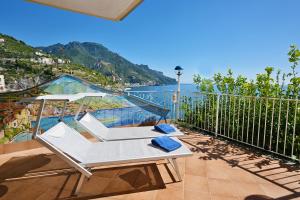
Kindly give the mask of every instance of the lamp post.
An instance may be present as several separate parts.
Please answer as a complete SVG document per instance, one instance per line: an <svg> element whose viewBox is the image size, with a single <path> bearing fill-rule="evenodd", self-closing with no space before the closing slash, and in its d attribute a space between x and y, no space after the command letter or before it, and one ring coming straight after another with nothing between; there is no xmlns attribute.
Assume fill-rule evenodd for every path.
<svg viewBox="0 0 300 200"><path fill-rule="evenodd" d="M179 66L176 66L175 69L174 69L177 76L177 82L178 84L176 98L176 118L174 119L178 120L179 116L179 112L180 98L180 77L183 73L182 72L183 68Z"/></svg>

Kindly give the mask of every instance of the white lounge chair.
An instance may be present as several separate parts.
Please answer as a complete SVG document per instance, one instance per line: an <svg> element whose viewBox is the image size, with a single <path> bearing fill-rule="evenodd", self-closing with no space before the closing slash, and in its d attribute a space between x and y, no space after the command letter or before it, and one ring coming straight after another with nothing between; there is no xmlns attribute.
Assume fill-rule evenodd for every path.
<svg viewBox="0 0 300 200"><path fill-rule="evenodd" d="M181 181L181 178L176 159L180 157L192 156L192 152L176 138L173 139L182 144L181 147L171 152L166 152L151 145L151 139L129 140L106 142L100 142L94 143L88 140L75 130L66 125L64 122L61 122L42 134L36 134L35 137L38 141L53 152L62 159L81 173L79 181L76 187L75 194L78 193L84 181L85 177L89 178L92 174L90 168L98 166L105 166L119 164L134 163L166 159L170 162L176 173L179 180Z"/></svg>
<svg viewBox="0 0 300 200"><path fill-rule="evenodd" d="M132 127L120 128L108 128L97 119L91 114L87 112L78 120L77 120L75 116L75 120L78 124L92 135L101 141L106 141L127 140L138 139L153 138L159 136L165 135L173 137L176 136L180 136L185 135L175 127L171 125L177 131L167 134L166 134L156 131L153 126Z"/></svg>

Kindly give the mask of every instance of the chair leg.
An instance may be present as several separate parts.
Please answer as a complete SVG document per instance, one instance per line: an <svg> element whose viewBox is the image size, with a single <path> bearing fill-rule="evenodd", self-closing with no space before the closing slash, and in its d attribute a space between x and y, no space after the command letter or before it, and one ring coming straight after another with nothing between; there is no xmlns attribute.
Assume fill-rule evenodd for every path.
<svg viewBox="0 0 300 200"><path fill-rule="evenodd" d="M167 123L167 118L165 116L164 118L166 125L168 122Z"/></svg>
<svg viewBox="0 0 300 200"><path fill-rule="evenodd" d="M168 158L167 160L169 164L173 167L174 170L175 168L173 164L173 162L171 158Z"/></svg>
<svg viewBox="0 0 300 200"><path fill-rule="evenodd" d="M74 195L78 195L79 192L81 188L85 178L84 174L81 174L80 177L79 181L76 187L76 189L74 193Z"/></svg>
<svg viewBox="0 0 300 200"><path fill-rule="evenodd" d="M176 173L179 180L179 181L183 181L182 180L179 169L176 158L172 158L171 161L173 167Z"/></svg>
<svg viewBox="0 0 300 200"><path fill-rule="evenodd" d="M161 117L156 123L155 125L158 125L160 121L161 121L163 117Z"/></svg>

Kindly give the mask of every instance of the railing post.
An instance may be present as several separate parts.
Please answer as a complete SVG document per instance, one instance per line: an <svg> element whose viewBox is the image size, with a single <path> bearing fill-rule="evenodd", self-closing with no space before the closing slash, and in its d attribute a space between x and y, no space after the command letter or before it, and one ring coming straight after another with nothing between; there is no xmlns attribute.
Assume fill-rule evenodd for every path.
<svg viewBox="0 0 300 200"><path fill-rule="evenodd" d="M178 101L177 103L178 98L177 100L177 94L175 93L173 93L172 97L173 109L175 122L177 122L179 117L179 114L177 114L178 110L177 109L177 105Z"/></svg>
<svg viewBox="0 0 300 200"><path fill-rule="evenodd" d="M215 136L219 135L218 134L218 123L219 119L218 121L219 115L219 106L220 100L220 96L218 93L217 98L217 100L216 105L217 103L216 112L216 117L215 132Z"/></svg>

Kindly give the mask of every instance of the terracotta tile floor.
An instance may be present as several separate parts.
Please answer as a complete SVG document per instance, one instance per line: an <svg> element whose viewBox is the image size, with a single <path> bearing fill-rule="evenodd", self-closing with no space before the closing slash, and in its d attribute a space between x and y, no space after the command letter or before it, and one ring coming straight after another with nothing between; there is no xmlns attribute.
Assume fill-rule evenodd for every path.
<svg viewBox="0 0 300 200"><path fill-rule="evenodd" d="M195 154L191 157L179 160L180 168L184 181L178 182L173 170L165 161L126 166L116 166L104 169L95 169L90 180L84 182L80 195L76 197L71 196L79 174L68 169L67 165L57 157L44 148L13 153L0 156L0 199L19 200L28 199L32 200L63 199L93 199L116 200L195 200L199 199L210 200L237 200L242 199L249 200L254 199L258 200L277 199L300 199L300 172L298 168L259 154L254 154L255 150L249 150L197 133L188 132L182 139L191 149Z"/></svg>

